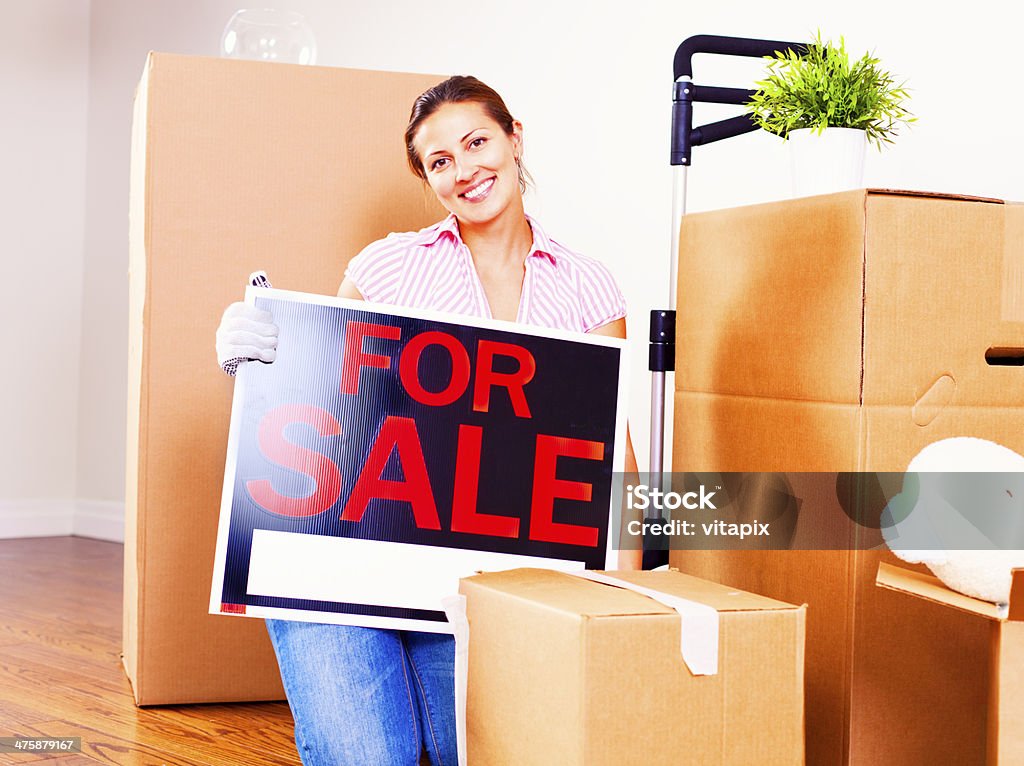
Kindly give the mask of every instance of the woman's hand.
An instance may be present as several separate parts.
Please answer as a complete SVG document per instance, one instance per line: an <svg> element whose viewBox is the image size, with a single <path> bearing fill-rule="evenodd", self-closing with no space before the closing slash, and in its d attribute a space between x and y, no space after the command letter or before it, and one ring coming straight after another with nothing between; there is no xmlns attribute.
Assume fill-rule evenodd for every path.
<svg viewBox="0 0 1024 766"><path fill-rule="evenodd" d="M278 341L278 327L274 323L271 313L242 302L232 303L225 311L216 333L216 349L218 362L223 370L229 375L235 375L239 363L256 360L270 364L275 360Z"/></svg>

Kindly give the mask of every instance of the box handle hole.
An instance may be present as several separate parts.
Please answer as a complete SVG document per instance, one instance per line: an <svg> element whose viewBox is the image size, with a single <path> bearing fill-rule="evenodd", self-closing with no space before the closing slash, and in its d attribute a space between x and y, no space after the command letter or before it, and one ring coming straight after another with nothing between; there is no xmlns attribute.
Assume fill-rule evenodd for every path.
<svg viewBox="0 0 1024 766"><path fill-rule="evenodd" d="M985 356L986 361L989 365L996 366L1013 366L1024 367L1024 348L1016 347L991 347L986 351Z"/></svg>

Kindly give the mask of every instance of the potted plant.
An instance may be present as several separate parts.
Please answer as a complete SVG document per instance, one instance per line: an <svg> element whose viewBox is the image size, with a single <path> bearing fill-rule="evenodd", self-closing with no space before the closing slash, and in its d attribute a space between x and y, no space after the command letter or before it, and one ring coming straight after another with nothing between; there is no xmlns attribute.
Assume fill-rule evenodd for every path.
<svg viewBox="0 0 1024 766"><path fill-rule="evenodd" d="M820 30L802 55L788 49L767 58L768 77L756 83L758 91L747 104L755 122L763 129L789 140L792 161L794 197L860 187L862 182L864 151L868 141L880 149L884 143L891 143L899 128L915 119L904 107L908 94L903 84L897 84L890 73L881 69L879 60L870 53L851 63L842 37L837 44L822 40Z"/></svg>

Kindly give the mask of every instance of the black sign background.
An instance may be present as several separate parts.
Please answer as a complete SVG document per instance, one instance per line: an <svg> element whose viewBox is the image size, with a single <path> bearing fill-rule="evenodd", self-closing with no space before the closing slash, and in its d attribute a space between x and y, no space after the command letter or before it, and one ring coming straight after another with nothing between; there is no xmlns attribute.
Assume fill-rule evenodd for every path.
<svg viewBox="0 0 1024 766"><path fill-rule="evenodd" d="M244 387L222 595L223 611L238 611L233 604L444 621L443 612L250 595L246 591L253 530L261 529L528 555L583 562L588 569L605 567L621 351L615 347L341 307L264 297L281 291L257 291L256 306L271 312L280 329L278 359L272 364L249 363L244 370ZM360 523L340 520L342 511L384 420L390 415L414 419L442 529L418 529L409 501L371 500ZM320 436L313 427L296 422L284 430L285 440L327 457L341 469L341 498L327 510L313 517L283 517L255 503L245 485L252 480L269 480L277 493L293 497L309 496L315 488L314 479L271 461L259 449L258 428L265 415L281 405L310 405L327 411L340 423L340 436ZM555 499L553 521L599 529L595 547L528 540L537 434L601 442L605 445L603 460L558 457L556 479L591 484L593 489L591 501ZM448 406L426 406L409 397L398 375L400 351L412 337L428 330L449 333L465 346L472 364L472 379L460 397ZM521 518L517 539L450 532L457 434L462 423L483 428L477 511ZM491 388L489 412L473 411L473 383L477 375L476 348L481 339L524 346L536 360L536 373L524 389L531 417L517 417L506 388ZM362 353L390 356L390 369L361 368L358 395L341 393L345 327L350 320L399 327L401 340L364 337ZM450 352L436 344L423 350L418 377L426 391L445 390L453 373ZM392 453L380 478L398 481L405 479L396 451ZM495 356L494 371L514 374L519 362L508 356Z"/></svg>

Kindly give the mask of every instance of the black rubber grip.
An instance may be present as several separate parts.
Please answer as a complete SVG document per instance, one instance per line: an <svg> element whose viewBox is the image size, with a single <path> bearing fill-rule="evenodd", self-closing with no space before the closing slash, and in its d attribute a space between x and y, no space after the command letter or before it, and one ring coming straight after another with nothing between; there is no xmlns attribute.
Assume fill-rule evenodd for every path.
<svg viewBox="0 0 1024 766"><path fill-rule="evenodd" d="M677 87L681 85L689 85L692 89L692 100L696 102L709 103L746 105L758 91L750 89L704 86L684 82L677 83Z"/></svg>
<svg viewBox="0 0 1024 766"><path fill-rule="evenodd" d="M686 39L677 48L673 63L673 79L677 80L683 76L693 78L692 57L698 53L704 53L751 57L762 57L790 49L799 54L806 53L807 44L779 41L709 35L697 35Z"/></svg>
<svg viewBox="0 0 1024 766"><path fill-rule="evenodd" d="M754 131L759 128L754 122L751 115L745 114L736 117L711 123L692 130L690 140L691 146L697 146L704 145Z"/></svg>

